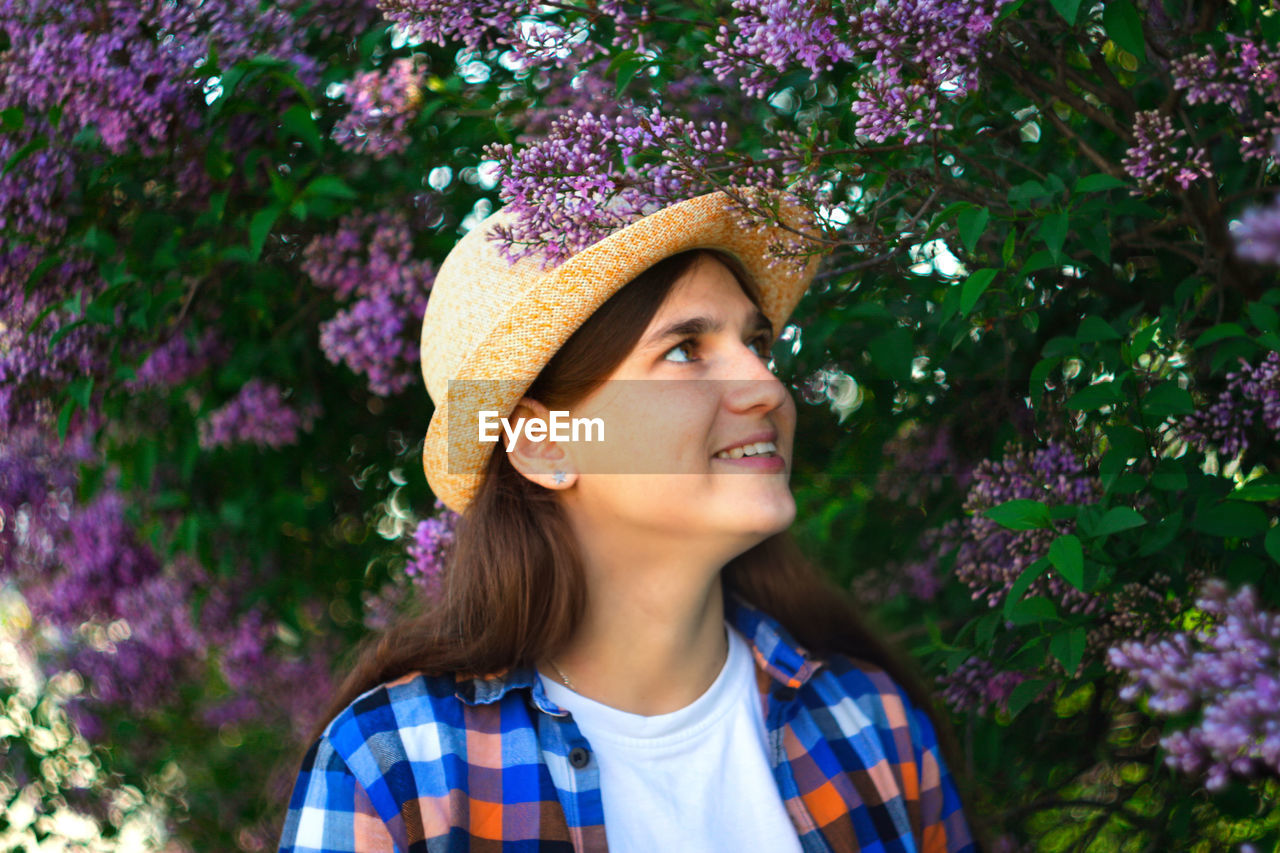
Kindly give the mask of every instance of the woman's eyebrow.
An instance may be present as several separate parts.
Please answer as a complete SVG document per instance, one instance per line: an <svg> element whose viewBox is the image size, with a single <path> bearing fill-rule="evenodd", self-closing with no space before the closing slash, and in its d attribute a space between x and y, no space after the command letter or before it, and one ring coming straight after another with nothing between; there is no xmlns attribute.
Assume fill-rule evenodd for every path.
<svg viewBox="0 0 1280 853"><path fill-rule="evenodd" d="M688 337L720 331L723 325L720 321L704 316L697 316L677 321L668 325L648 336L641 344L641 348L647 348L672 337ZM753 334L763 331L772 335L773 331L771 323L761 310L757 309L749 321L748 333Z"/></svg>

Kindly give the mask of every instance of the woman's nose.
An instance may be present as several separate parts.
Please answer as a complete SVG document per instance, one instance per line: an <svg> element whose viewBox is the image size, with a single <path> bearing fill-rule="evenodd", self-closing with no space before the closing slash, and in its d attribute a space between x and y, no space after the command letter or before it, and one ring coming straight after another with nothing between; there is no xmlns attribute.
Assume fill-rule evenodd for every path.
<svg viewBox="0 0 1280 853"><path fill-rule="evenodd" d="M757 407L770 411L783 405L789 393L785 386L768 367L766 360L761 358L757 352L744 344L737 348L723 379L726 404L734 411L746 411Z"/></svg>

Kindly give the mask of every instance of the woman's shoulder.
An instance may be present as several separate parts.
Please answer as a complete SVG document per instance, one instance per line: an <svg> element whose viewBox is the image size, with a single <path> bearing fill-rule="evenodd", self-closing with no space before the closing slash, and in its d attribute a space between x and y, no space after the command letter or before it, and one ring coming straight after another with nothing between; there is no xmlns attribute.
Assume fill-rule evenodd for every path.
<svg viewBox="0 0 1280 853"><path fill-rule="evenodd" d="M426 737L439 741L441 724L448 724L459 716L456 677L449 675L430 675L420 672L413 672L371 688L353 700L327 724L320 739L330 744L345 759L367 749L369 743L376 743L378 752L383 755L398 751L392 746L407 740L421 740Z"/></svg>
<svg viewBox="0 0 1280 853"><path fill-rule="evenodd" d="M848 724L861 728L871 725L882 731L909 735L914 740L924 739L933 742L934 735L926 712L913 701L904 687L881 666L859 658L840 654L833 654L823 658L823 666L817 670L812 681L826 708L844 711L838 716Z"/></svg>

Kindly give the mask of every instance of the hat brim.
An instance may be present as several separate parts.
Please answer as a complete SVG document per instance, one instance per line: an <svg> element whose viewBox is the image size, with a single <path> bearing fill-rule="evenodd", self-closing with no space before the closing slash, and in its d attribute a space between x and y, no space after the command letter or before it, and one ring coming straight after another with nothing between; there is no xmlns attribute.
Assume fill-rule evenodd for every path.
<svg viewBox="0 0 1280 853"><path fill-rule="evenodd" d="M816 273L822 256L813 254L803 266L795 259L770 257L769 246L783 235L776 225L747 230L740 225L740 214L730 196L717 191L669 206L618 230L555 267L510 306L451 376L445 400L438 402L427 431L422 457L429 487L445 505L458 512L465 511L480 486L495 444L451 435L450 425L478 424L479 412L489 410L508 416L547 363L580 326L617 291L660 260L683 251L701 248L717 249L737 257L759 288L760 309L779 333Z"/></svg>

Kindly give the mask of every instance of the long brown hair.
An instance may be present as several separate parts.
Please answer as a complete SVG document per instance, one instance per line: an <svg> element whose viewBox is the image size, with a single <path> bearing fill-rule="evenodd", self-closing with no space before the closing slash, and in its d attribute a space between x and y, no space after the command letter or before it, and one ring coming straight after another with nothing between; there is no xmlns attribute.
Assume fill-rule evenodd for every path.
<svg viewBox="0 0 1280 853"><path fill-rule="evenodd" d="M365 643L324 718L327 722L364 691L415 671L433 675L498 673L552 656L570 639L584 614L586 582L575 540L554 493L519 475L503 452L494 452L477 495L460 520L444 574L441 597ZM878 665L903 687L920 707L931 711L931 701L910 668L867 626L848 594L825 579L806 561L788 533L770 537L727 563L722 572L723 587L780 621L802 646L819 657L840 653ZM598 387L633 348L677 280L705 253L731 269L748 297L759 305L757 288L736 258L714 250L693 250L664 259L627 284L593 314L558 351L526 393L551 409L566 409Z"/></svg>

